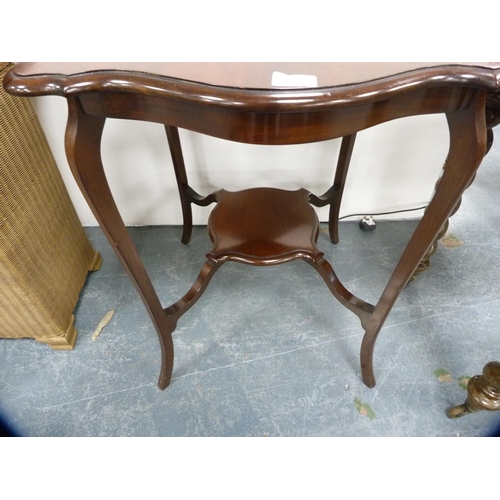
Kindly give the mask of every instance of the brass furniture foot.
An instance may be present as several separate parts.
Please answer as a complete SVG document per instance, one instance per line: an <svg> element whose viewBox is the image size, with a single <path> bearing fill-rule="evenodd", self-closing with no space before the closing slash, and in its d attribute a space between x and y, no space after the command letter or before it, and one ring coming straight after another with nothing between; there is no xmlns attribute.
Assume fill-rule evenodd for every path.
<svg viewBox="0 0 500 500"><path fill-rule="evenodd" d="M493 361L486 364L483 369L483 375L478 375L471 378L468 383L467 387L468 395L466 401L461 405L456 406L448 411L449 418L456 418L483 410L494 411L500 410L500 362Z"/></svg>

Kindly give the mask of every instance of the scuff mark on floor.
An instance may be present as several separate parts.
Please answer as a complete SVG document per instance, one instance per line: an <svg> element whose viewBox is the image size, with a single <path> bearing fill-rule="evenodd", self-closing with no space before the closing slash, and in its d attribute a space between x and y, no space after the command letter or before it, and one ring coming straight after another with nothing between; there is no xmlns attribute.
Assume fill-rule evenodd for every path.
<svg viewBox="0 0 500 500"><path fill-rule="evenodd" d="M450 233L446 233L440 241L445 248L449 249L457 247L462 245L463 243L459 238L454 235Z"/></svg>
<svg viewBox="0 0 500 500"><path fill-rule="evenodd" d="M443 369L438 369L434 371L434 375L437 377L438 381L444 383L448 383L453 382L453 378L452 375Z"/></svg>
<svg viewBox="0 0 500 500"><path fill-rule="evenodd" d="M459 386L461 389L466 390L467 390L467 386L470 378L472 377L468 376L460 376L458 380Z"/></svg>
<svg viewBox="0 0 500 500"><path fill-rule="evenodd" d="M361 402L362 401L358 398L354 398L354 404L357 410L360 415L368 417L371 420L375 418L375 414L369 404Z"/></svg>

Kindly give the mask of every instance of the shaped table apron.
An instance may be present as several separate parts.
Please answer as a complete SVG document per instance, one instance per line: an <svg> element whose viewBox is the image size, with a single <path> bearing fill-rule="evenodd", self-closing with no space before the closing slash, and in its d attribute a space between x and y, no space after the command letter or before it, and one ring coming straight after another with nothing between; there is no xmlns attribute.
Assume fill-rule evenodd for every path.
<svg viewBox="0 0 500 500"><path fill-rule="evenodd" d="M256 102L251 106L232 107L214 102L200 103L126 92L108 91L85 93L78 97L85 113L97 117L139 120L165 124L236 142L267 145L281 145L317 142L346 136L384 122L399 118L425 114L447 113L466 107L471 101L476 91L472 89L456 87L440 87L410 91L394 96L381 94L379 101L364 103L339 103L311 108L296 102L287 106L271 106L259 109L259 92L254 92Z"/></svg>

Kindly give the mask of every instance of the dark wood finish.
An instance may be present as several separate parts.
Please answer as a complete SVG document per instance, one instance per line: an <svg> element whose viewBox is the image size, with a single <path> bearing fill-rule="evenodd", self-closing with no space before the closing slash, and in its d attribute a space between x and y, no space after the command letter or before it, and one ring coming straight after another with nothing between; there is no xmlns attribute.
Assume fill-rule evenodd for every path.
<svg viewBox="0 0 500 500"><path fill-rule="evenodd" d="M310 202L317 205L330 204L330 234L332 241L337 241L336 223L355 135L359 131L396 118L431 113L446 113L450 134L450 147L443 175L436 188L435 194L377 303L371 305L354 296L341 284L332 267L316 250L314 235L318 224L310 219L299 232L302 236L290 238L281 250L276 250L277 233L295 228L290 205L300 206L299 221L310 212L303 199L288 198L281 213L282 223L268 231L262 223L265 240L257 253L247 243L239 253L241 261L261 265L281 262L289 258L303 258L320 273L333 295L360 318L365 333L361 348L362 381L369 387L374 387L373 354L376 339L395 301L457 205L463 192L472 180L486 150L485 100L488 92L497 92L500 86L500 63L285 63L202 63L198 64L148 63L105 63L24 63L14 67L3 80L6 90L19 96L58 95L68 98L69 112L66 146L69 163L80 187L108 238L143 299L160 338L162 365L159 385L162 389L169 384L173 363L172 333L178 320L200 297L214 273L235 247L226 231L234 205L223 191L204 197L192 191L188 184L177 131L179 127L228 140L257 144L297 144L344 137L333 187L322 196L307 195ZM165 125L175 168L184 217L183 242L189 241L191 222L190 203L208 204L218 200L211 225L215 246L194 285L182 299L169 307L163 308L117 210L105 178L99 151L103 125L108 117L158 122ZM270 75L274 72L315 74L318 78L318 88L273 88ZM254 200L266 191L243 194L244 201L254 206L246 215L258 214ZM255 226L246 222L244 237L255 235ZM277 199L273 195L267 203L275 208ZM304 248L302 235L308 238ZM225 214L218 221L218 212Z"/></svg>
<svg viewBox="0 0 500 500"><path fill-rule="evenodd" d="M382 94L394 95L425 87L461 86L494 91L498 89L499 62L482 62L456 63L452 62L336 63L270 62L260 63L219 63L205 62L183 63L112 63L78 62L46 63L18 63L13 70L12 76L23 78L23 82L17 80L14 91L21 95L57 95L82 94L97 90L139 92L209 105L237 107L254 102L258 108L276 104L282 109L299 104L305 108L325 105L330 101L343 105L372 101ZM318 76L318 87L313 89L297 87L299 91L274 87L270 84L273 71L301 74L312 74ZM247 91L263 91L266 96L248 95Z"/></svg>
<svg viewBox="0 0 500 500"><path fill-rule="evenodd" d="M288 191L271 188L256 188L237 192L221 190L214 195L217 203L209 218L208 229L214 247L207 255L208 261L204 266L191 290L178 302L166 310L167 314L180 316L198 300L215 272L224 262L231 261L260 266L276 265L299 259L308 263L319 273L334 296L338 300L360 318L362 326L366 327L374 306L352 295L340 282L333 269L317 246L319 231L319 221L316 213L309 202L311 193L304 189Z"/></svg>
<svg viewBox="0 0 500 500"><path fill-rule="evenodd" d="M492 128L500 124L500 93L494 92L487 92L485 111L487 134L487 145L485 155L489 152L493 143L494 136ZM414 280L417 276L428 269L430 265L430 259L434 254L438 247L438 241L445 235L449 225L449 219L448 219L438 234L434 242L424 257L415 271L410 281ZM460 200L455 207L450 217L451 217L456 213L460 206L462 200Z"/></svg>
<svg viewBox="0 0 500 500"><path fill-rule="evenodd" d="M486 125L488 133L487 150L488 153L493 143L493 128L500 124L500 93L496 92L488 92L486 99L486 107L485 111L486 117Z"/></svg>
<svg viewBox="0 0 500 500"><path fill-rule="evenodd" d="M329 233L332 243L337 244L339 241L338 223L342 197L356 137L356 132L346 137L343 137L333 185L328 191L321 196L310 195L309 199L312 204L318 207L324 206L330 204L329 217Z"/></svg>
<svg viewBox="0 0 500 500"><path fill-rule="evenodd" d="M181 239L182 243L187 244L190 240L192 232L192 211L191 204L195 204L201 206L207 206L215 201L214 193L204 197L193 190L189 185L182 152L178 129L169 125L165 125L166 132L171 154L177 182L183 216L183 233Z"/></svg>
<svg viewBox="0 0 500 500"><path fill-rule="evenodd" d="M217 205L210 215L208 226L209 234L213 244L213 249L208 255L209 260L216 262L229 260L256 265L273 265L300 258L318 261L323 255L316 246L319 230L319 222L316 213L308 201L309 192L304 189L296 191L287 191L270 188L256 188L238 192L220 191L216 194Z"/></svg>
<svg viewBox="0 0 500 500"><path fill-rule="evenodd" d="M113 198L103 169L100 152L100 145L105 118L92 116L84 113L78 98L68 98L69 114L65 140L66 152L73 175L97 219L102 229L141 296L158 334L162 352L162 364L159 382L159 387L163 389L169 385L173 366L173 358L174 354L171 334L175 328L175 324L165 314L145 268L119 213Z"/></svg>

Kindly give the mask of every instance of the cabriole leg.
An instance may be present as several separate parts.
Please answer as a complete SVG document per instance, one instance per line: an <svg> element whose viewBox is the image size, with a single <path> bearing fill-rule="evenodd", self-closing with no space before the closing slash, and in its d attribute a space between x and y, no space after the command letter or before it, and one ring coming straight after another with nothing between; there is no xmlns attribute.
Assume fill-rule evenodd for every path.
<svg viewBox="0 0 500 500"><path fill-rule="evenodd" d="M369 387L376 385L373 369L373 354L376 339L394 303L426 253L457 204L460 197L472 180L483 158L486 146L486 132L484 114L485 93L477 92L473 97L469 106L454 112L447 113L447 119L450 132L450 148L446 166L442 177L436 188L435 194L402 255L390 279L367 324L361 348L361 365L363 381Z"/></svg>
<svg viewBox="0 0 500 500"><path fill-rule="evenodd" d="M100 151L101 140L105 119L85 114L77 97L68 99L69 113L65 139L66 154L75 179L107 238L135 286L144 303L159 337L162 354L162 364L158 385L162 389L168 386L171 378L174 355L173 344L171 335L176 324L167 318L140 257L119 213L111 193L103 168Z"/></svg>

